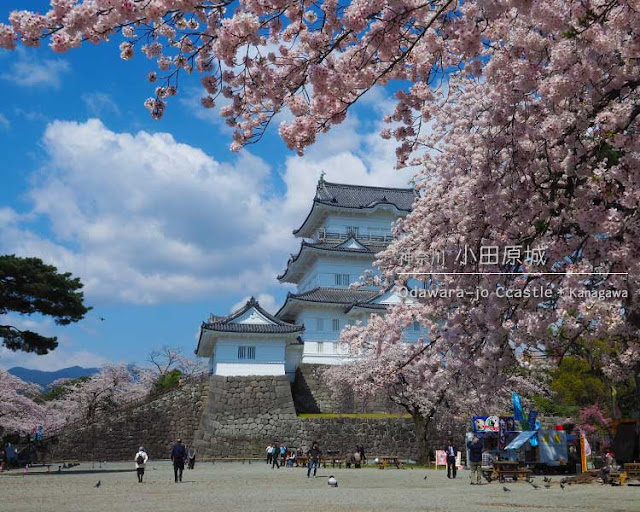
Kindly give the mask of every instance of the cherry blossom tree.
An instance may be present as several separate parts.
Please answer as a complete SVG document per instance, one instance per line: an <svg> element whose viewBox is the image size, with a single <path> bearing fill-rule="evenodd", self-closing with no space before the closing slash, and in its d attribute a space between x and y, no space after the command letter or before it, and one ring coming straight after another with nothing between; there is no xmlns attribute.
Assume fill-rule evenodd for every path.
<svg viewBox="0 0 640 512"><path fill-rule="evenodd" d="M148 361L150 362L152 371L157 377L161 377L174 370L178 370L180 374L189 377L194 375L206 369L206 364L201 360L195 360L185 356L182 349L165 345L158 350L154 350L149 353Z"/></svg>
<svg viewBox="0 0 640 512"><path fill-rule="evenodd" d="M4 432L11 433L15 432L26 433L31 431L34 426L43 425L45 416L45 409L33 400L41 392L41 388L37 385L26 382L16 377L5 371L0 370L0 433Z"/></svg>
<svg viewBox="0 0 640 512"><path fill-rule="evenodd" d="M51 415L65 418L63 423L56 426L61 427L66 423L74 421L92 422L101 414L107 413L126 403L142 398L148 394L151 388L152 378L149 371L133 369L124 365L118 366L107 366L101 369L100 372L86 379L60 379L52 383L52 387L62 387L66 388L60 399L48 402L47 412Z"/></svg>
<svg viewBox="0 0 640 512"><path fill-rule="evenodd" d="M462 425L470 426L471 415L483 415L506 414L511 408L511 391L517 391L525 396L545 392L544 379L534 373L533 368L523 360L506 372L497 361L492 365L475 365L473 358L460 357L457 346L446 347L438 338L423 339L413 344L397 342L403 339L403 321L390 322L386 318L374 314L366 328L359 326L346 327L341 338L350 344L354 357L339 367L332 367L323 372L324 377L338 389L342 386L347 386L358 394L373 396L382 393L409 413L415 424L419 463L426 463L430 452L440 447L432 445L436 439L442 440L451 431L459 431ZM482 350L478 344L476 351Z"/></svg>
<svg viewBox="0 0 640 512"><path fill-rule="evenodd" d="M600 338L612 344L601 362L610 378L625 378L639 371L640 349L639 267L640 239L640 138L638 134L640 67L640 0L381 0L325 1L252 0L211 2L198 0L52 0L49 13L13 12L9 25L0 27L0 47L37 46L46 38L54 51L63 52L86 41L99 42L122 34L121 57L130 60L137 49L156 62L160 71L147 77L159 87L145 105L159 119L185 73L199 72L204 90L203 107L223 103L221 113L235 130L232 150L257 141L277 114L288 109L292 118L280 124L279 132L289 147L301 153L322 133L344 120L348 111L372 86L394 85L396 105L384 120L390 124L380 135L397 140L398 166L416 165L419 197L411 214L396 229L397 239L378 259L383 285L423 282L423 291L442 292L418 297L417 304L399 306L344 338L367 357L378 357L383 386L399 377L398 368L410 368L426 383L444 367L462 387L473 381L480 399L491 397L492 382L499 386L525 369L523 355L539 353L557 359L581 341ZM402 342L401 331L416 319L430 331L429 341L415 353L391 350ZM424 410L441 396L437 392L426 399ZM448 382L442 374L439 389Z"/></svg>
<svg viewBox="0 0 640 512"><path fill-rule="evenodd" d="M151 363L151 370L154 380L152 388L152 393L158 393L179 386L181 381L185 378L190 378L206 370L206 364L201 360L194 360L183 355L182 349L172 347L165 345L161 349L152 351L149 355L148 361Z"/></svg>

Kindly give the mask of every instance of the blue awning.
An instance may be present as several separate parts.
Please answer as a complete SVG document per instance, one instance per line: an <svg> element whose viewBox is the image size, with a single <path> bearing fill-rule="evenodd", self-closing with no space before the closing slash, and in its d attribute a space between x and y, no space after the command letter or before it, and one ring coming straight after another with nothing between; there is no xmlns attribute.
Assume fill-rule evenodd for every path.
<svg viewBox="0 0 640 512"><path fill-rule="evenodd" d="M526 442L538 432L536 431L523 431L506 446L504 450L518 449Z"/></svg>

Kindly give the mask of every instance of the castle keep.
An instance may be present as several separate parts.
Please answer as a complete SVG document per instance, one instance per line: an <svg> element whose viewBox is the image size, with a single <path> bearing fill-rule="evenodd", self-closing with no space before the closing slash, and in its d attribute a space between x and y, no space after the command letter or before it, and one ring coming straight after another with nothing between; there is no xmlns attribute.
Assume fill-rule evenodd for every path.
<svg viewBox="0 0 640 512"><path fill-rule="evenodd" d="M394 292L381 293L376 287L348 288L368 271L373 271L372 264L376 254L392 241L391 229L394 221L408 214L417 195L413 189L387 188L329 183L320 178L310 211L302 224L293 234L302 239L299 251L289 259L285 270L278 278L280 282L297 284L296 293L289 293L284 304L273 317L253 299L233 314L225 317L213 315L202 326L196 356L209 358L210 374L221 376L286 376L293 382L299 364L339 364L348 354L348 348L339 342L340 331L347 325L366 320L372 312L383 313L387 306L402 299ZM422 333L418 324L405 335L407 342L417 340Z"/></svg>

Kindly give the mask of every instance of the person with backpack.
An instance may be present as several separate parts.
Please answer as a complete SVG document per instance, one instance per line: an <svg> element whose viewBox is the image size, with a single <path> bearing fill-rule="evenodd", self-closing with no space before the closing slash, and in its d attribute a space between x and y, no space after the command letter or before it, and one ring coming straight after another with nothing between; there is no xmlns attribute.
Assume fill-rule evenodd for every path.
<svg viewBox="0 0 640 512"><path fill-rule="evenodd" d="M175 482L178 483L178 481L182 482L182 475L184 468L185 459L187 458L187 454L185 449L182 443L181 439L177 439L176 443L173 447L171 453L171 459L173 463L174 471Z"/></svg>
<svg viewBox="0 0 640 512"><path fill-rule="evenodd" d="M140 446L138 451L135 456L134 460L136 464L136 469L138 482L142 484L145 466L148 460L148 456L143 446Z"/></svg>

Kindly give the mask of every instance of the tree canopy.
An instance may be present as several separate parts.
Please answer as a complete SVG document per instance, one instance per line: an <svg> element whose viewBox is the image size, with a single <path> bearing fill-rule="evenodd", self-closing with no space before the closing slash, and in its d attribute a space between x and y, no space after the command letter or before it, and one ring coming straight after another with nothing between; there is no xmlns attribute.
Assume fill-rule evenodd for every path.
<svg viewBox="0 0 640 512"><path fill-rule="evenodd" d="M65 325L80 321L91 308L84 306L82 289L83 285L79 278L73 278L70 273L59 273L56 267L46 264L38 258L24 258L13 255L0 255L0 314L17 313L21 315L29 315L38 314L53 317L57 325ZM34 352L41 355L46 354L57 347L57 336L45 336L29 330L22 330L12 325L0 325L0 339L7 348L14 351Z"/></svg>
<svg viewBox="0 0 640 512"><path fill-rule="evenodd" d="M496 382L529 372L524 354L537 352L559 359L583 340L607 340L610 346L599 363L608 377L616 381L640 375L640 187L640 71L640 0L350 0L253 0L212 2L197 0L51 0L52 9L44 14L18 10L10 15L10 25L0 25L0 47L14 49L18 41L33 48L46 39L54 52L63 52L87 42L98 43L121 33L120 56L129 61L138 50L158 64L148 81L159 84L145 105L159 119L185 74L200 72L205 109L222 102L221 113L234 130L233 150L258 140L277 114L285 110L291 114L278 128L287 145L301 154L322 133L345 120L348 110L372 88L394 82L395 106L384 118L383 138L397 140L397 166L414 165L420 197L396 231L397 238L377 259L384 286L405 286L411 277L423 280L425 289L442 291L392 308L391 312L347 333L344 339L386 377L379 386L394 382L409 365L418 382L430 382L441 373L475 384L480 398L492 396ZM402 342L402 330L416 320L429 329L430 339L418 350L392 350ZM425 394L424 385L411 388L420 401ZM438 398L443 391L433 388L431 395ZM451 385L444 377L438 387Z"/></svg>

